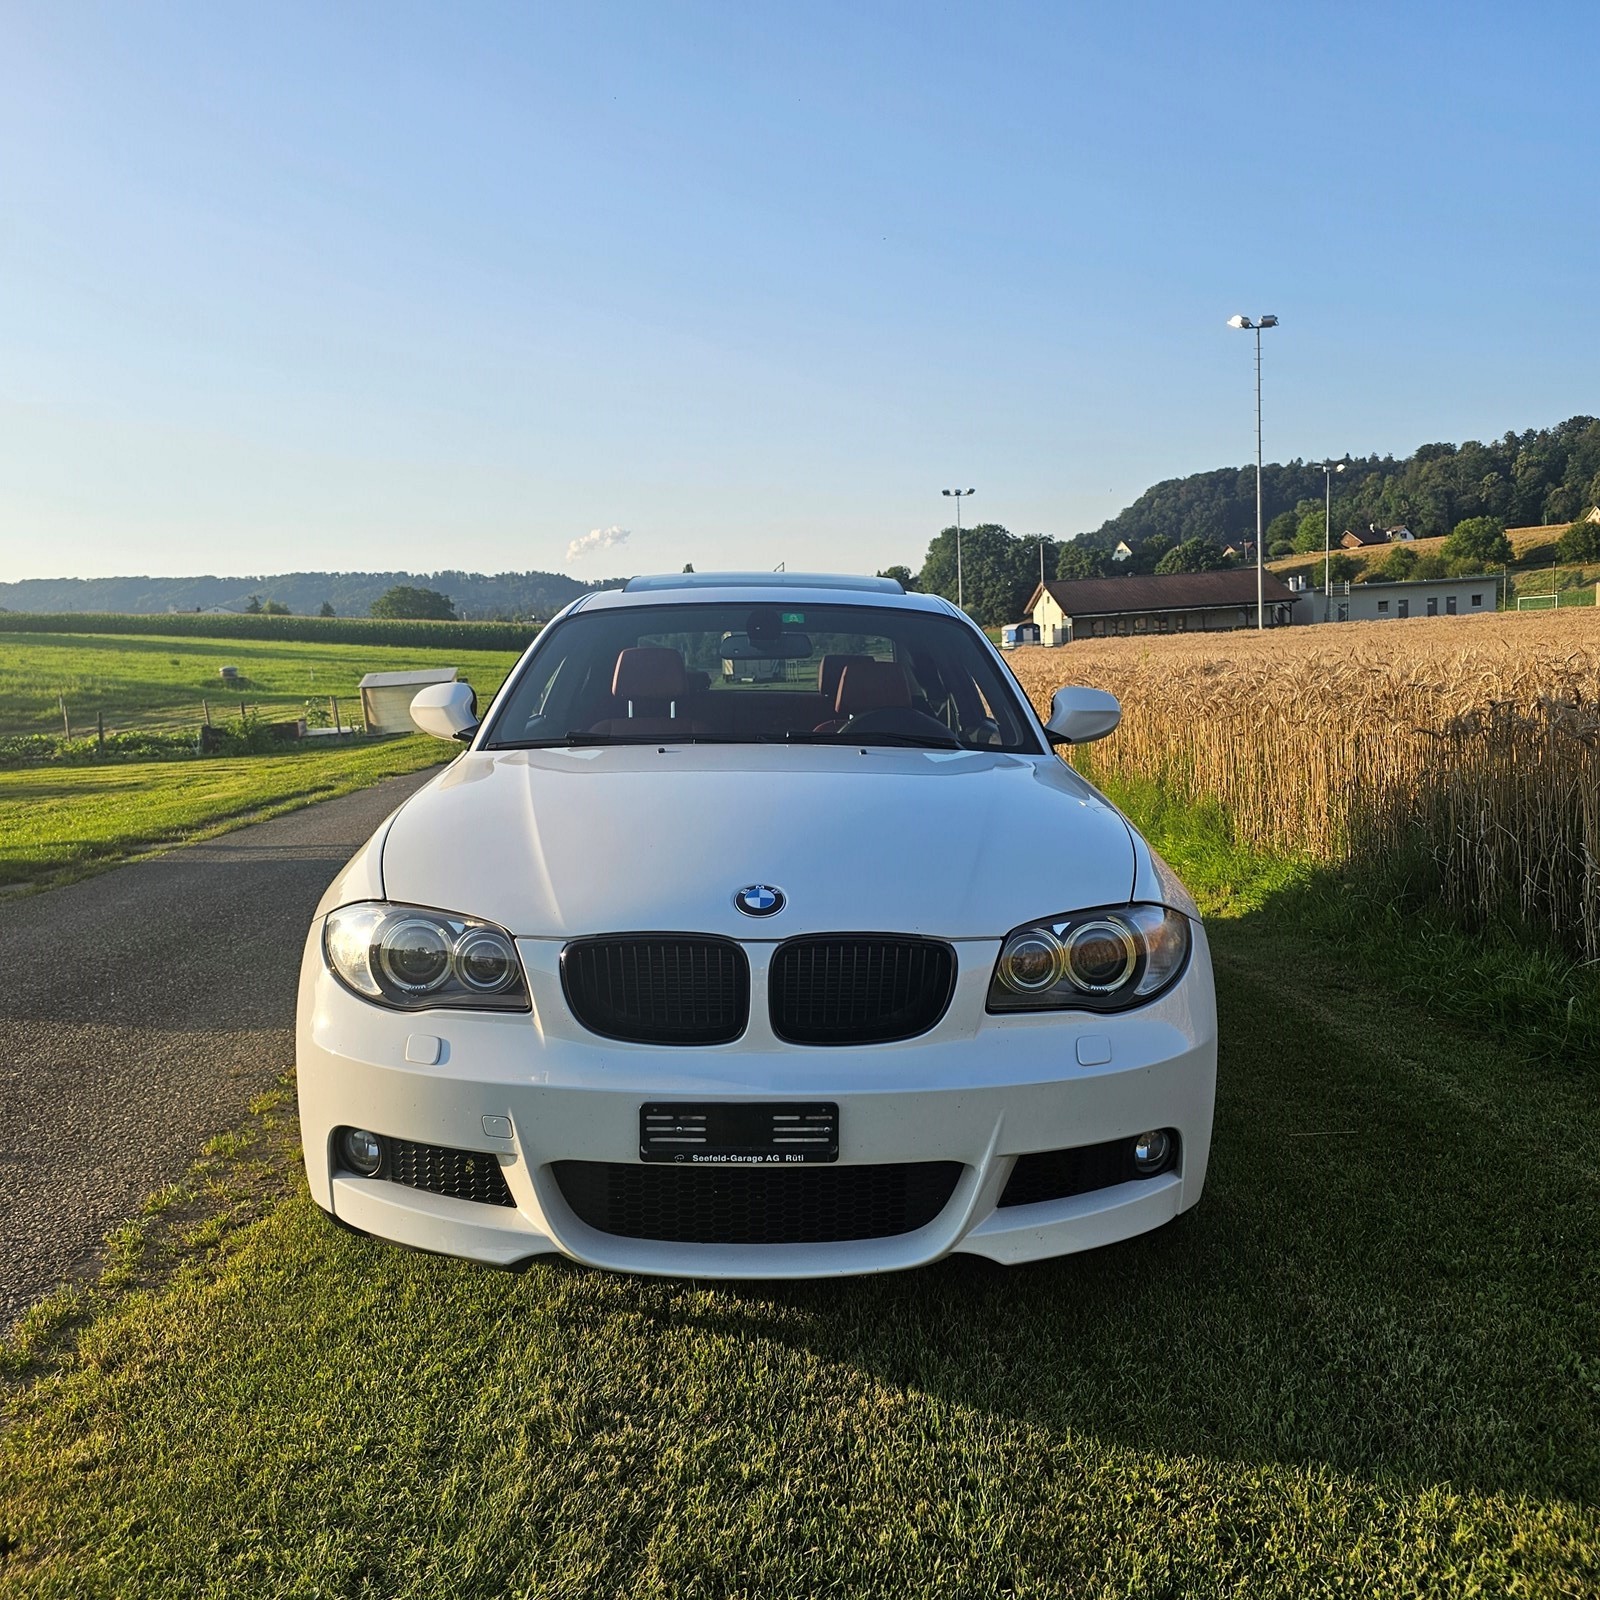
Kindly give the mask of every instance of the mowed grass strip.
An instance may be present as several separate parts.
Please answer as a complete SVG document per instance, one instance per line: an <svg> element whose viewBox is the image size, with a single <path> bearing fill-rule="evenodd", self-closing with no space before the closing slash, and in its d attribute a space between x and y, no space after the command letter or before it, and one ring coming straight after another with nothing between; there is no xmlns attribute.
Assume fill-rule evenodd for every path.
<svg viewBox="0 0 1600 1600"><path fill-rule="evenodd" d="M38 1596L1018 1596L1593 1595L1600 1587L1600 1169L1600 1111L1577 1073L1529 1064L1350 978L1272 908L1274 873L1265 869L1213 926L1224 1044L1212 1172L1200 1208L1153 1236L1078 1257L1011 1271L960 1258L909 1275L803 1284L710 1285L623 1278L544 1260L519 1278L338 1233L314 1211L286 1146L261 1181L285 1198L177 1225L175 1271L112 1296L75 1336L34 1338L33 1376L11 1393L0 1471L0 1594ZM1318 974L1286 1001L1283 973Z"/></svg>
<svg viewBox="0 0 1600 1600"><path fill-rule="evenodd" d="M159 848L202 838L451 759L457 748L420 735L394 739L302 749L283 755L145 762L83 767L46 766L0 772L0 886L44 887L66 882Z"/></svg>
<svg viewBox="0 0 1600 1600"><path fill-rule="evenodd" d="M518 652L419 647L63 633L59 634L0 634L0 733L62 732L59 697L64 697L76 732L93 731L97 714L103 713L108 728L198 719L202 700L210 700L214 718L237 717L241 699L268 715L299 716L308 704L324 710L329 696L340 696L343 721L359 714L357 684L367 672L453 666L478 690L480 706L486 706L518 657ZM218 674L225 664L236 667L243 682L225 690Z"/></svg>

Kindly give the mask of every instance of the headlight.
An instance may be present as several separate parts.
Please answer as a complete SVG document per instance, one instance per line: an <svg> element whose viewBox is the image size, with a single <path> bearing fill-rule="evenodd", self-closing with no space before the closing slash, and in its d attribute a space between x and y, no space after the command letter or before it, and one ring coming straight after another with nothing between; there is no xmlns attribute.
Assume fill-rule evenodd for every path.
<svg viewBox="0 0 1600 1600"><path fill-rule="evenodd" d="M528 989L512 939L504 930L480 920L421 908L370 902L341 907L326 918L322 947L329 967L347 988L376 1003L408 1011L441 1007L528 1011Z"/></svg>
<svg viewBox="0 0 1600 1600"><path fill-rule="evenodd" d="M1187 961L1191 943L1189 919L1180 912L1161 905L1142 904L1089 910L1017 928L1005 939L990 986L987 1004L989 1012L1028 1011L1063 1008L1097 1011L1122 1011L1151 1000L1175 983Z"/></svg>

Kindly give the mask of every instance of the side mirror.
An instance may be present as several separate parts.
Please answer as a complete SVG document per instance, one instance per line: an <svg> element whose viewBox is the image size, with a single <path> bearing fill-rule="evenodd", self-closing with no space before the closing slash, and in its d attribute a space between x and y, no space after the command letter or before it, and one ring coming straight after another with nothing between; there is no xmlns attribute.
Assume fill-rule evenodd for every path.
<svg viewBox="0 0 1600 1600"><path fill-rule="evenodd" d="M1080 744L1100 739L1114 731L1120 722L1120 705L1116 697L1108 692L1087 687L1067 686L1057 690L1052 698L1051 713L1045 725L1051 744Z"/></svg>
<svg viewBox="0 0 1600 1600"><path fill-rule="evenodd" d="M430 686L422 690L413 698L409 709L412 722L421 731L440 739L469 742L479 726L476 710L476 695L470 684L463 682L452 682Z"/></svg>

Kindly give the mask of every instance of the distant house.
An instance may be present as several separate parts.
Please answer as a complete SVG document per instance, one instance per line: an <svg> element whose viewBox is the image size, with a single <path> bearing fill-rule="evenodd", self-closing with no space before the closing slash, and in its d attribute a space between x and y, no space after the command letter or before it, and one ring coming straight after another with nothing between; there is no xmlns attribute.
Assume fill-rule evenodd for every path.
<svg viewBox="0 0 1600 1600"><path fill-rule="evenodd" d="M1187 574L1145 575L1078 580L1052 580L1037 586L1026 610L1039 629L1042 644L1059 645L1088 637L1222 631L1256 626L1257 573L1246 568ZM1281 626L1296 622L1295 607L1307 597L1295 595L1276 575L1267 573L1262 581L1266 626Z"/></svg>
<svg viewBox="0 0 1600 1600"><path fill-rule="evenodd" d="M1364 530L1345 530L1339 541L1342 548L1353 550L1368 547L1385 545L1390 542L1388 531L1370 527Z"/></svg>
<svg viewBox="0 0 1600 1600"><path fill-rule="evenodd" d="M1581 520L1592 523L1600 523L1600 505L1595 505Z"/></svg>
<svg viewBox="0 0 1600 1600"><path fill-rule="evenodd" d="M1113 552L1111 558L1114 562L1123 563L1131 559L1133 555L1133 551L1127 543L1119 541Z"/></svg>
<svg viewBox="0 0 1600 1600"><path fill-rule="evenodd" d="M422 688L457 681L459 668L435 668L369 673L362 678L359 685L364 723L369 734L396 734L415 732L410 716L411 701Z"/></svg>
<svg viewBox="0 0 1600 1600"><path fill-rule="evenodd" d="M1385 530L1386 536L1390 542L1414 542L1415 535L1405 526L1396 526Z"/></svg>

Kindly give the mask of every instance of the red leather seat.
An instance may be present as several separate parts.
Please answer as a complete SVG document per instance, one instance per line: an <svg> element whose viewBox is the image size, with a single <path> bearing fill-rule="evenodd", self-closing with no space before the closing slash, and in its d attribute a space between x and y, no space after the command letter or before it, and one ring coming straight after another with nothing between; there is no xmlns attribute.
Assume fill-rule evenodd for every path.
<svg viewBox="0 0 1600 1600"><path fill-rule="evenodd" d="M851 657L847 657L840 675L835 704L836 718L830 722L818 725L816 732L838 732L850 718L880 709L911 708L913 700L910 681L904 668L897 662Z"/></svg>
<svg viewBox="0 0 1600 1600"><path fill-rule="evenodd" d="M614 701L627 712L624 716L607 718L593 724L588 731L595 734L655 737L689 737L703 735L707 730L700 724L678 712L689 691L688 676L681 652L669 647L629 647L618 652L611 689Z"/></svg>
<svg viewBox="0 0 1600 1600"><path fill-rule="evenodd" d="M846 665L872 661L872 657L855 654L833 653L824 655L819 659L818 674L818 688L830 709L836 707L839 682Z"/></svg>

